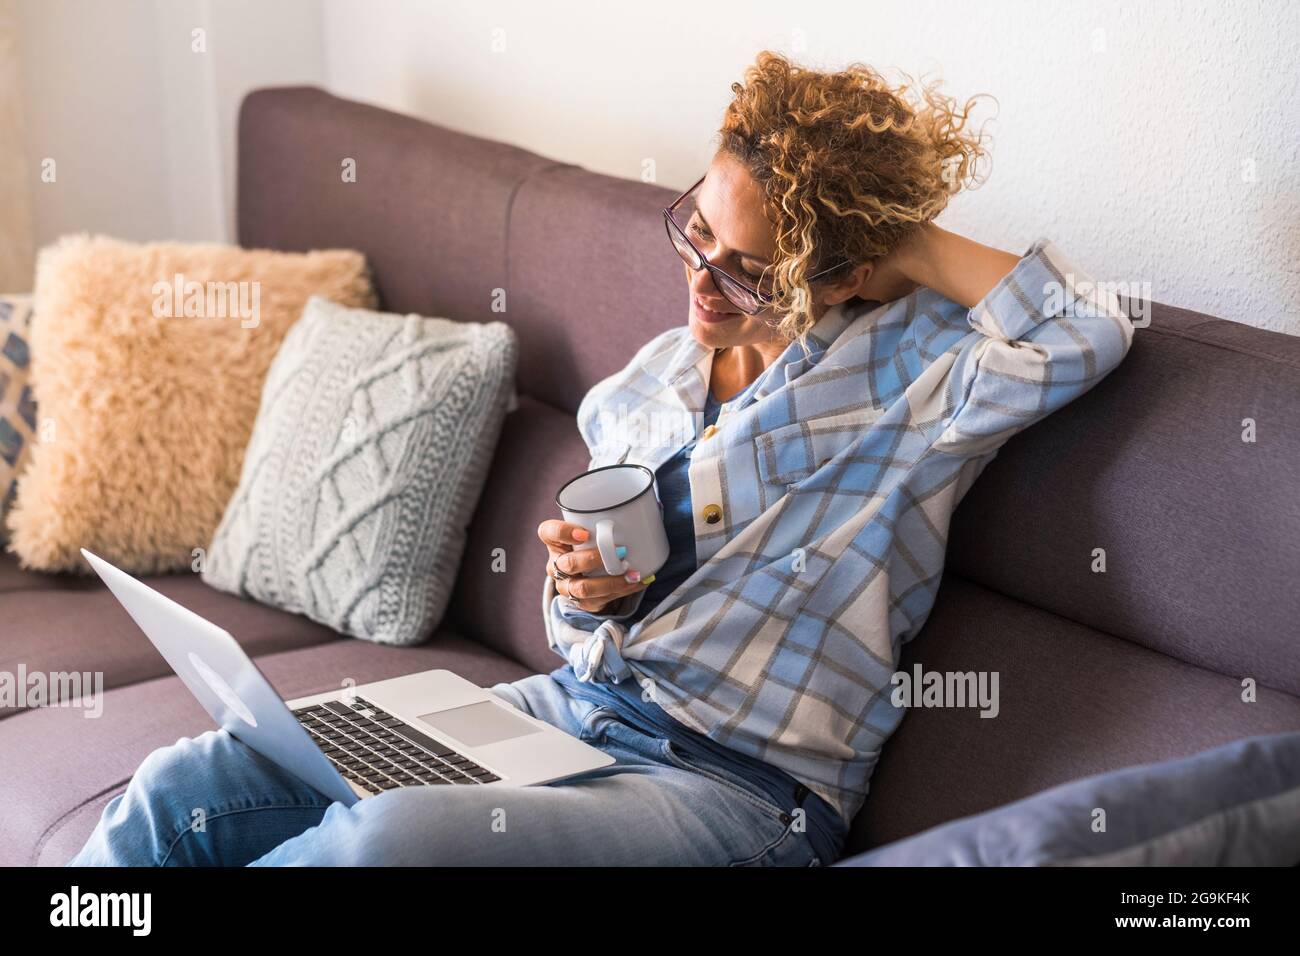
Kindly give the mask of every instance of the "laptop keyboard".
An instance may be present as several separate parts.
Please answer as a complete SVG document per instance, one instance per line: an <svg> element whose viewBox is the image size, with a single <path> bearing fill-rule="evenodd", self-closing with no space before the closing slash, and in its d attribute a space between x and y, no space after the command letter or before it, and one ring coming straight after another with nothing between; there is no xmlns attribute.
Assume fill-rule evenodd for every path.
<svg viewBox="0 0 1300 956"><path fill-rule="evenodd" d="M345 778L372 794L399 787L449 784L478 785L494 782L500 778L453 749L417 731L408 724L361 698L353 698L352 702L334 701L293 710L294 714L320 748Z"/></svg>

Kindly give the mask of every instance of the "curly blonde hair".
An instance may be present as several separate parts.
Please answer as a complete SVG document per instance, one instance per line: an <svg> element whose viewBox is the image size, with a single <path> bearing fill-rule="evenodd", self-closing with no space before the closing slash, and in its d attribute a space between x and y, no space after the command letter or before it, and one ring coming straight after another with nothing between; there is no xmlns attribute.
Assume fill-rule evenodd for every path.
<svg viewBox="0 0 1300 956"><path fill-rule="evenodd" d="M855 267L887 256L924 223L936 217L959 190L983 183L984 133L967 128L976 96L962 104L938 92L936 83L913 88L907 79L894 86L870 66L855 63L836 73L801 68L776 52L763 51L746 71L743 83L734 83L720 132L720 151L741 161L763 191L765 212L774 225L777 253L764 278L770 279L777 332L788 341L799 341L806 349L806 335L814 323L809 277L845 259Z"/></svg>

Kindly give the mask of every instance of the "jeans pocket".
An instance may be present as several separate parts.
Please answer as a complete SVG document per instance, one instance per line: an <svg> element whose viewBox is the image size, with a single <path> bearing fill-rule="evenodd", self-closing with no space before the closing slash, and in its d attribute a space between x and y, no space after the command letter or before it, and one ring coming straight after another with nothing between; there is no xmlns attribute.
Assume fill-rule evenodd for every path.
<svg viewBox="0 0 1300 956"><path fill-rule="evenodd" d="M587 712L581 720L580 728L576 736L582 741L589 744L599 743L608 739L608 730L611 724L618 722L617 714L612 708L601 705L597 705Z"/></svg>
<svg viewBox="0 0 1300 956"><path fill-rule="evenodd" d="M731 771L711 765L677 747L668 739L661 739L659 753L664 762L699 776L735 795L759 813L762 824L762 833L753 835L764 842L744 856L730 862L728 866L807 866L817 859L811 844L796 827L796 817L788 811L778 806L764 793L758 790Z"/></svg>
<svg viewBox="0 0 1300 956"><path fill-rule="evenodd" d="M785 810L777 806L764 794L752 788L736 775L693 758L666 738L660 740L660 755L664 760L681 769L697 774L731 791L783 825L788 825L792 820L791 815Z"/></svg>

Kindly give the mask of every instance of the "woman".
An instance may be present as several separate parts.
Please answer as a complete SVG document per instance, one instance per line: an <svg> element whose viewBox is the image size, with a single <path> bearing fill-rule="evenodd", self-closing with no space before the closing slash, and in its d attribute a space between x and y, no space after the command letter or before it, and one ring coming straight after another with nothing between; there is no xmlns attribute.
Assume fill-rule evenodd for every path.
<svg viewBox="0 0 1300 956"><path fill-rule="evenodd" d="M493 687L504 700L611 753L614 765L548 786L521 789L446 787L393 789L348 808L330 802L220 731L151 753L122 795L112 800L76 863L354 864L574 863L818 865L837 859L881 747L903 715L888 693L901 645L919 631L935 598L951 512L1006 438L1087 390L1120 362L1133 330L1111 297L1076 294L1094 285L1042 239L1020 257L945 232L931 222L958 189L975 181L981 139L967 129L969 110L927 88L912 96L861 65L831 74L800 69L765 52L734 87L717 154L703 179L664 212L668 235L684 262L691 303L687 324L655 337L620 371L590 389L577 416L594 467L625 460L653 468L673 550L656 574L605 575L581 527L550 519L538 531L549 552L543 609L550 646L568 662L553 673Z"/></svg>

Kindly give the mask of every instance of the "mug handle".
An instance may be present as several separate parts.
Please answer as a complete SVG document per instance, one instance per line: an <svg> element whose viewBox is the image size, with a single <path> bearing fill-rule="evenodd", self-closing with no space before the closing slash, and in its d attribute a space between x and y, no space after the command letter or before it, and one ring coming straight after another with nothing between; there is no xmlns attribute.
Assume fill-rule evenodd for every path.
<svg viewBox="0 0 1300 956"><path fill-rule="evenodd" d="M623 575L622 560L617 555L613 532L614 522L610 519L601 519L596 524L596 544L608 575Z"/></svg>

